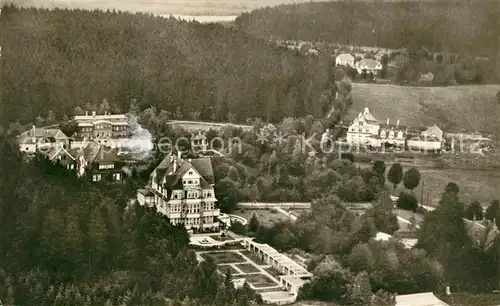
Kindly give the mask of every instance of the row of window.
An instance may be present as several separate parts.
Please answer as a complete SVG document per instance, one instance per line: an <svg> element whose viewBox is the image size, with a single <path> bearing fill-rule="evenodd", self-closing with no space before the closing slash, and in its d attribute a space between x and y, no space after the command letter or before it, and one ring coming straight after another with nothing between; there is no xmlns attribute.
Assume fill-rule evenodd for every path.
<svg viewBox="0 0 500 306"><path fill-rule="evenodd" d="M212 216L208 216L210 217L198 218L190 218L186 219L176 218L171 219L171 223L174 224L183 223L187 225L197 225L201 223L199 222L206 223L213 223L214 221L214 217Z"/></svg>
<svg viewBox="0 0 500 306"><path fill-rule="evenodd" d="M186 195L186 199L199 199L200 197L200 192L198 191L187 191ZM174 192L172 196L173 199L183 199L183 192ZM208 191L207 192L203 192L203 197L205 198L212 197L212 192Z"/></svg>
<svg viewBox="0 0 500 306"><path fill-rule="evenodd" d="M188 213L200 213L200 208L202 208L204 212L205 211L210 211L215 209L215 204L213 203L198 203L194 204L189 204L185 206L187 214ZM182 206L183 205L171 205L170 212L172 213L176 213L181 212ZM161 204L161 208L163 208L166 206L163 204Z"/></svg>
<svg viewBox="0 0 500 306"><path fill-rule="evenodd" d="M93 174L92 179L92 181L97 182L102 180L103 176L102 174ZM119 173L116 173L112 174L112 179L115 181L119 181L121 178L121 174Z"/></svg>
<svg viewBox="0 0 500 306"><path fill-rule="evenodd" d="M114 164L99 164L99 169L114 169Z"/></svg>
<svg viewBox="0 0 500 306"><path fill-rule="evenodd" d="M183 180L183 185L199 185L199 179L194 179L192 180Z"/></svg>

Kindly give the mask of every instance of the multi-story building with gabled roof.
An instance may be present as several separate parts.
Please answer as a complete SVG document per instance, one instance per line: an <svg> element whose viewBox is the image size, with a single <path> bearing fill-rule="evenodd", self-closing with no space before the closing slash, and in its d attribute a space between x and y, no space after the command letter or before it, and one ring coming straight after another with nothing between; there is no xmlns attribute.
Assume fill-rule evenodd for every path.
<svg viewBox="0 0 500 306"><path fill-rule="evenodd" d="M216 204L214 185L214 174L210 158L183 159L180 154L169 153L150 175L150 181L146 188L138 190L137 199L140 205L153 206L161 213L170 219L172 224L183 224L189 230L194 232L219 231L219 218L220 212Z"/></svg>

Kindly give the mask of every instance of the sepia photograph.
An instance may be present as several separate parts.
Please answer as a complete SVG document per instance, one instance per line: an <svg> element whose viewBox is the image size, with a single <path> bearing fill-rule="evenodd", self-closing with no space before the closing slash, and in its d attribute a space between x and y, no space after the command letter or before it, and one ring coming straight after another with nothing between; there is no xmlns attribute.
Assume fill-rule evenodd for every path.
<svg viewBox="0 0 500 306"><path fill-rule="evenodd" d="M269 305L314 306L500 306L500 0L0 0L0 306L246 306Z"/></svg>

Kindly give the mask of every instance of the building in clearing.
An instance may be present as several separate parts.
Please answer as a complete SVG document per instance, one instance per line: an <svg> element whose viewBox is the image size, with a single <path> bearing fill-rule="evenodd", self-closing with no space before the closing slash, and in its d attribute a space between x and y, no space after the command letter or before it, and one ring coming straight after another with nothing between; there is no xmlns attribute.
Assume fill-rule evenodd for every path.
<svg viewBox="0 0 500 306"><path fill-rule="evenodd" d="M345 53L337 56L335 60L335 64L338 66L348 66L353 67L354 65L355 59L351 54L347 54Z"/></svg>
<svg viewBox="0 0 500 306"><path fill-rule="evenodd" d="M363 145L375 147L380 147L384 145L389 145L399 147L404 147L407 130L407 126L400 125L399 118L395 125L390 123L389 117L385 125L372 115L367 107L365 107L363 113L359 113L357 117L353 120L348 129L346 139L347 143L354 145Z"/></svg>
<svg viewBox="0 0 500 306"><path fill-rule="evenodd" d="M85 115L76 115L73 119L77 125L77 130L73 136L76 140L94 140L120 138L126 138L128 133L128 123L127 116L123 114L111 114L106 112L102 115L99 115L94 111L89 115L87 111Z"/></svg>
<svg viewBox="0 0 500 306"><path fill-rule="evenodd" d="M207 158L183 159L180 154L171 153L166 156L151 174L149 184L143 189L139 189L137 193L137 199L140 205L155 207L161 213L170 219L173 224L182 224L189 230L196 232L205 232L218 231L220 227L219 217L220 213L216 202L214 186L215 182L211 159Z"/></svg>
<svg viewBox="0 0 500 306"><path fill-rule="evenodd" d="M64 132L57 128L36 128L34 125L30 130L20 135L17 140L18 140L19 148L21 152L34 153L40 149L47 150L53 147L62 147L68 150L69 146L69 139Z"/></svg>

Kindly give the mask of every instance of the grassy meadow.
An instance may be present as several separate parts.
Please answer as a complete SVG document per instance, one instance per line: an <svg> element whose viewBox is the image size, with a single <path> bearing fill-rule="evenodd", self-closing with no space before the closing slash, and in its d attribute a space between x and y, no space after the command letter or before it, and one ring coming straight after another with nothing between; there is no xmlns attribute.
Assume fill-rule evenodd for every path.
<svg viewBox="0 0 500 306"><path fill-rule="evenodd" d="M445 187L448 182L454 182L458 184L460 188L460 198L467 204L474 200L478 200L483 206L488 206L493 199L500 199L500 173L496 171L475 171L456 169L419 169L421 176L421 184L413 191L420 201L423 180L424 184L424 194L423 201L425 205L436 206L441 198ZM396 194L405 190L402 183L396 190ZM427 193L429 193L428 199L429 201L427 204Z"/></svg>
<svg viewBox="0 0 500 306"><path fill-rule="evenodd" d="M479 131L497 134L500 130L500 106L496 100L495 95L500 89L500 85L481 85L438 87L413 87L393 85L367 84L353 83L352 95L353 99L353 105L348 115L348 120L353 118L367 106L376 118L384 122L389 117L393 123L399 118L402 125L417 126L426 126L437 124L449 131L460 131L464 129L470 131Z"/></svg>

